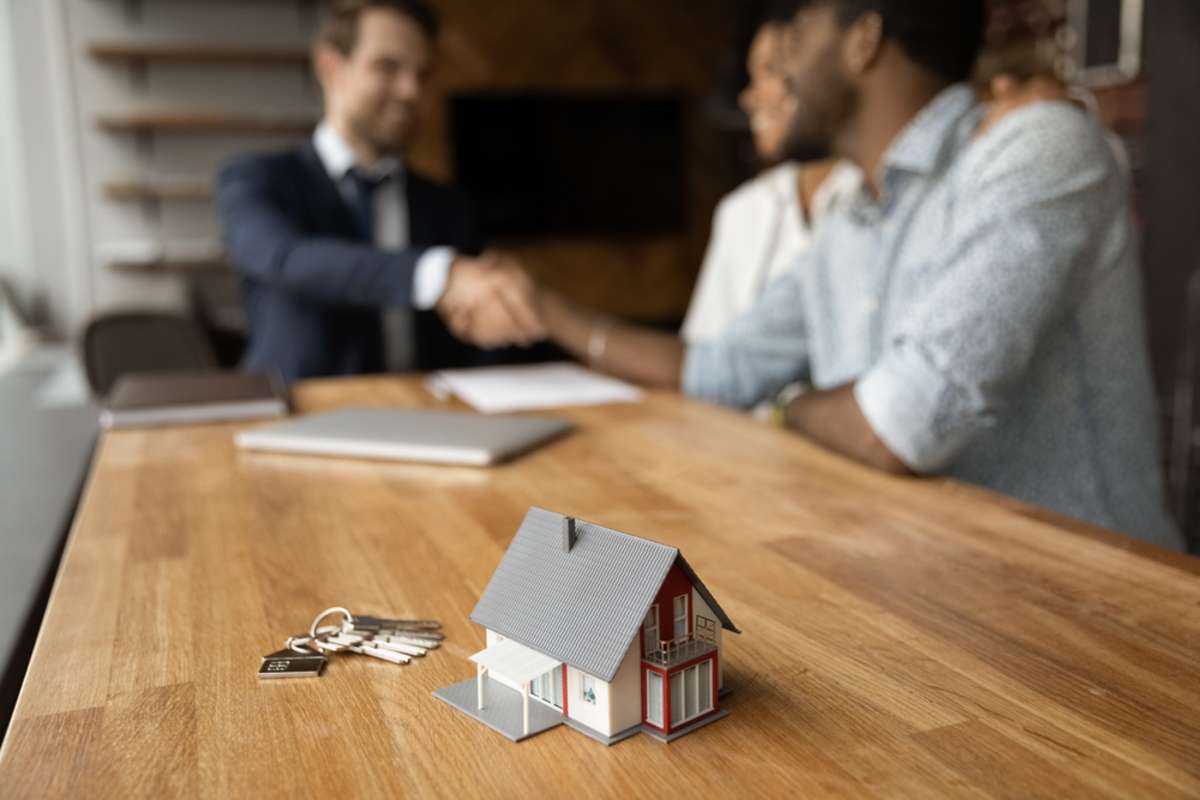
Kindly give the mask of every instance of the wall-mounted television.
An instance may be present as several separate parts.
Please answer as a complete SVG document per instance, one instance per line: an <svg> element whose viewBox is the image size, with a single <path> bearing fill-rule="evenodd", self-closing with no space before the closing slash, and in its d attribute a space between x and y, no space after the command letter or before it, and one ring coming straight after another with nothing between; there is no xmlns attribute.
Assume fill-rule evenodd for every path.
<svg viewBox="0 0 1200 800"><path fill-rule="evenodd" d="M683 100L678 96L658 94L480 94L460 94L450 99L455 182L471 194L485 234L492 238L639 236L679 233L685 225L685 145Z"/></svg>

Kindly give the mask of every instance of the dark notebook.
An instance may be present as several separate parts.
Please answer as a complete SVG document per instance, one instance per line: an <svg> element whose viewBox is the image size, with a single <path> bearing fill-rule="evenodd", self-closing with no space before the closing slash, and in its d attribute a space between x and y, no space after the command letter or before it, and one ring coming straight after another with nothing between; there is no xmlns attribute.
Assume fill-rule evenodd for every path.
<svg viewBox="0 0 1200 800"><path fill-rule="evenodd" d="M288 412L287 392L281 380L270 373L211 372L137 373L120 377L108 398L100 418L101 425L106 428L150 427L244 420L286 416Z"/></svg>

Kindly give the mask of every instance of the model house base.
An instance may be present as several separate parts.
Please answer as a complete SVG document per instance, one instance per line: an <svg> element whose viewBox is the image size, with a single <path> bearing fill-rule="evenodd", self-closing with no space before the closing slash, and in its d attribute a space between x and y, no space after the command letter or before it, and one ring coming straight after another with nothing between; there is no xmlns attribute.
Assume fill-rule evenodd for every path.
<svg viewBox="0 0 1200 800"><path fill-rule="evenodd" d="M477 676L434 692L435 696L516 742L564 723L608 746L642 731L666 743L723 718L722 631L739 632L677 549L536 508L530 510L470 618L485 628L487 647L471 656Z"/></svg>
<svg viewBox="0 0 1200 800"><path fill-rule="evenodd" d="M533 704L529 709L529 726L525 728L522 694L504 685L485 677L488 701L483 709L477 707L477 679L473 678L436 690L433 695L515 742L534 736L563 724L564 719L562 714L539 703Z"/></svg>
<svg viewBox="0 0 1200 800"><path fill-rule="evenodd" d="M477 679L470 679L433 691L434 696L514 742L519 742L564 724L605 745L610 746L640 733L644 733L664 743L670 742L727 716L730 711L721 709L668 735L643 723L609 736L540 704L534 704L529 711L530 717L528 730L524 726L524 718L522 694L486 677L489 684L486 690L491 698L484 710L477 707Z"/></svg>

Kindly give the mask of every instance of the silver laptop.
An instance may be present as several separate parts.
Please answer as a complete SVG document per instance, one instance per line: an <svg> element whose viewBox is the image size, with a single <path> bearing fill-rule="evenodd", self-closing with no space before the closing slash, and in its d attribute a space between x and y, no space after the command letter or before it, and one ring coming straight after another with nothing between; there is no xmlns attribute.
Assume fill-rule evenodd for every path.
<svg viewBox="0 0 1200 800"><path fill-rule="evenodd" d="M484 466L495 464L517 456L570 431L573 426L566 420L543 416L492 416L473 413L414 410L350 408L302 417L239 432L235 439L238 448L307 454Z"/></svg>

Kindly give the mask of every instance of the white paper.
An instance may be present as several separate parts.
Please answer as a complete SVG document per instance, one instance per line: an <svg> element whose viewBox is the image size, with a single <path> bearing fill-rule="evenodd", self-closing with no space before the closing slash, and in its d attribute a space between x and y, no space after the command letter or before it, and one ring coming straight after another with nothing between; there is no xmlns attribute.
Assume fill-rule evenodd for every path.
<svg viewBox="0 0 1200 800"><path fill-rule="evenodd" d="M641 401L644 395L642 391L633 385L590 371L572 363L565 362L524 366L498 367L441 371L430 377L429 386L436 394L453 394L481 413L500 413L570 406L594 405Z"/></svg>

